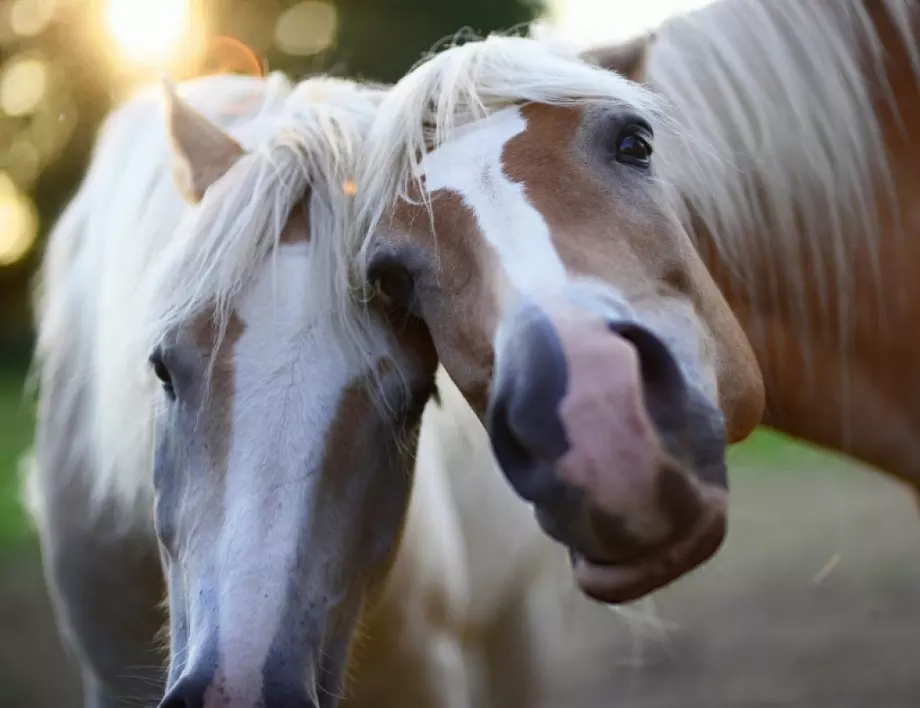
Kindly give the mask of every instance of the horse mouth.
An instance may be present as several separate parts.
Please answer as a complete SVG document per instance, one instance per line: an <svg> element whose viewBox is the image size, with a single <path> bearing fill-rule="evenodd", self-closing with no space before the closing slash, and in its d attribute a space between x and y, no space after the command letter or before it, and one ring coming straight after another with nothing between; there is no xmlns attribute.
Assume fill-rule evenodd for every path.
<svg viewBox="0 0 920 708"><path fill-rule="evenodd" d="M727 496L724 490L707 490L704 514L687 532L677 539L668 541L653 548L640 556L614 563L592 560L570 549L570 556L576 581L583 592L592 599L607 604L622 604L632 602L668 585L705 563L715 555L724 541L727 527Z"/></svg>

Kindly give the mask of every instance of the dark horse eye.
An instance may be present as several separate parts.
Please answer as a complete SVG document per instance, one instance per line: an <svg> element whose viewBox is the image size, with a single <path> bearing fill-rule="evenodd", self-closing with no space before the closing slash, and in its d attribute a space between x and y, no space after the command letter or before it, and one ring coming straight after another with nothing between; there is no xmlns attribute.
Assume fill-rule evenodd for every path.
<svg viewBox="0 0 920 708"><path fill-rule="evenodd" d="M175 393L171 376L164 361L162 350L158 349L153 352L149 358L154 373L162 385L165 392L171 399L175 399Z"/></svg>
<svg viewBox="0 0 920 708"><path fill-rule="evenodd" d="M653 151L650 140L650 133L642 127L634 125L621 132L617 139L616 150L616 158L619 162L647 168L650 164L651 156Z"/></svg>
<svg viewBox="0 0 920 708"><path fill-rule="evenodd" d="M367 279L374 289L381 295L388 306L394 306L407 311L412 310L415 286L413 276L401 261L389 254L381 254L372 261L367 273Z"/></svg>

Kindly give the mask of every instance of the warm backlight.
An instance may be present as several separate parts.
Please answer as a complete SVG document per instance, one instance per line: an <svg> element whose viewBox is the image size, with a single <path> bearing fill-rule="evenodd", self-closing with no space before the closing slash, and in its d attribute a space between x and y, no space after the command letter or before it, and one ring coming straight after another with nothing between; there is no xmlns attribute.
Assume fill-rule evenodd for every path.
<svg viewBox="0 0 920 708"><path fill-rule="evenodd" d="M628 2L621 0L551 0L548 4L551 21L563 37L583 45L603 44L609 42L622 41L653 29L671 15L689 11L707 4L713 0L654 0L643 2Z"/></svg>
<svg viewBox="0 0 920 708"><path fill-rule="evenodd" d="M6 266L17 262L25 256L35 241L38 223L35 209L30 199L18 189L10 177L4 172L0 172L0 266Z"/></svg>
<svg viewBox="0 0 920 708"><path fill-rule="evenodd" d="M150 66L165 65L172 59L189 26L189 0L107 0L105 19L107 29L122 56L130 62Z"/></svg>

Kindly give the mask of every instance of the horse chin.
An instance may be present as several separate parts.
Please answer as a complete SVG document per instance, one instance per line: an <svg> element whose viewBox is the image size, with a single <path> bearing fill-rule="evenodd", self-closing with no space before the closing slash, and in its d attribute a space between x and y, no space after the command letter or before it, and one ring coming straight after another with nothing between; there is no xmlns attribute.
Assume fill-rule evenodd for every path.
<svg viewBox="0 0 920 708"><path fill-rule="evenodd" d="M727 524L727 494L725 490L709 488L704 493L704 512L698 522L679 538L658 545L640 556L619 562L611 563L590 559L571 549L570 558L578 586L591 599L608 604L622 604L635 601L670 584L706 562L716 554L725 539Z"/></svg>

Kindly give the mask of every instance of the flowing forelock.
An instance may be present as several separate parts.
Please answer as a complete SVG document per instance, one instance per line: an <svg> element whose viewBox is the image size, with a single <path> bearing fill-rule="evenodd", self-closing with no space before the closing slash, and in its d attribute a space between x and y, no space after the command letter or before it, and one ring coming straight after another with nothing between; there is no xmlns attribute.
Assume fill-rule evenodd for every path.
<svg viewBox="0 0 920 708"><path fill-rule="evenodd" d="M231 303L277 246L293 209L302 208L307 212L310 230L312 276L317 282L316 296L322 298L321 309L335 314L352 343L362 348L364 328L354 320L361 310L353 307L351 267L353 259L352 184L359 145L369 126L382 92L353 82L315 77L295 86L276 115L266 116L252 125L257 142L205 196L198 209L190 210L146 277L147 319L140 328L148 342L154 342L204 309L215 307L225 319Z"/></svg>
<svg viewBox="0 0 920 708"><path fill-rule="evenodd" d="M368 239L388 211L401 199L411 200L414 191L430 207L417 170L422 156L433 147L449 139L455 130L504 108L529 102L560 106L627 105L646 112L653 118L661 118L661 100L650 91L620 76L589 64L579 58L574 48L548 38L494 35L484 39L450 47L426 59L390 89L382 102L370 132L365 155L359 162L358 212L361 225L359 234ZM366 263L367 240L360 259Z"/></svg>

